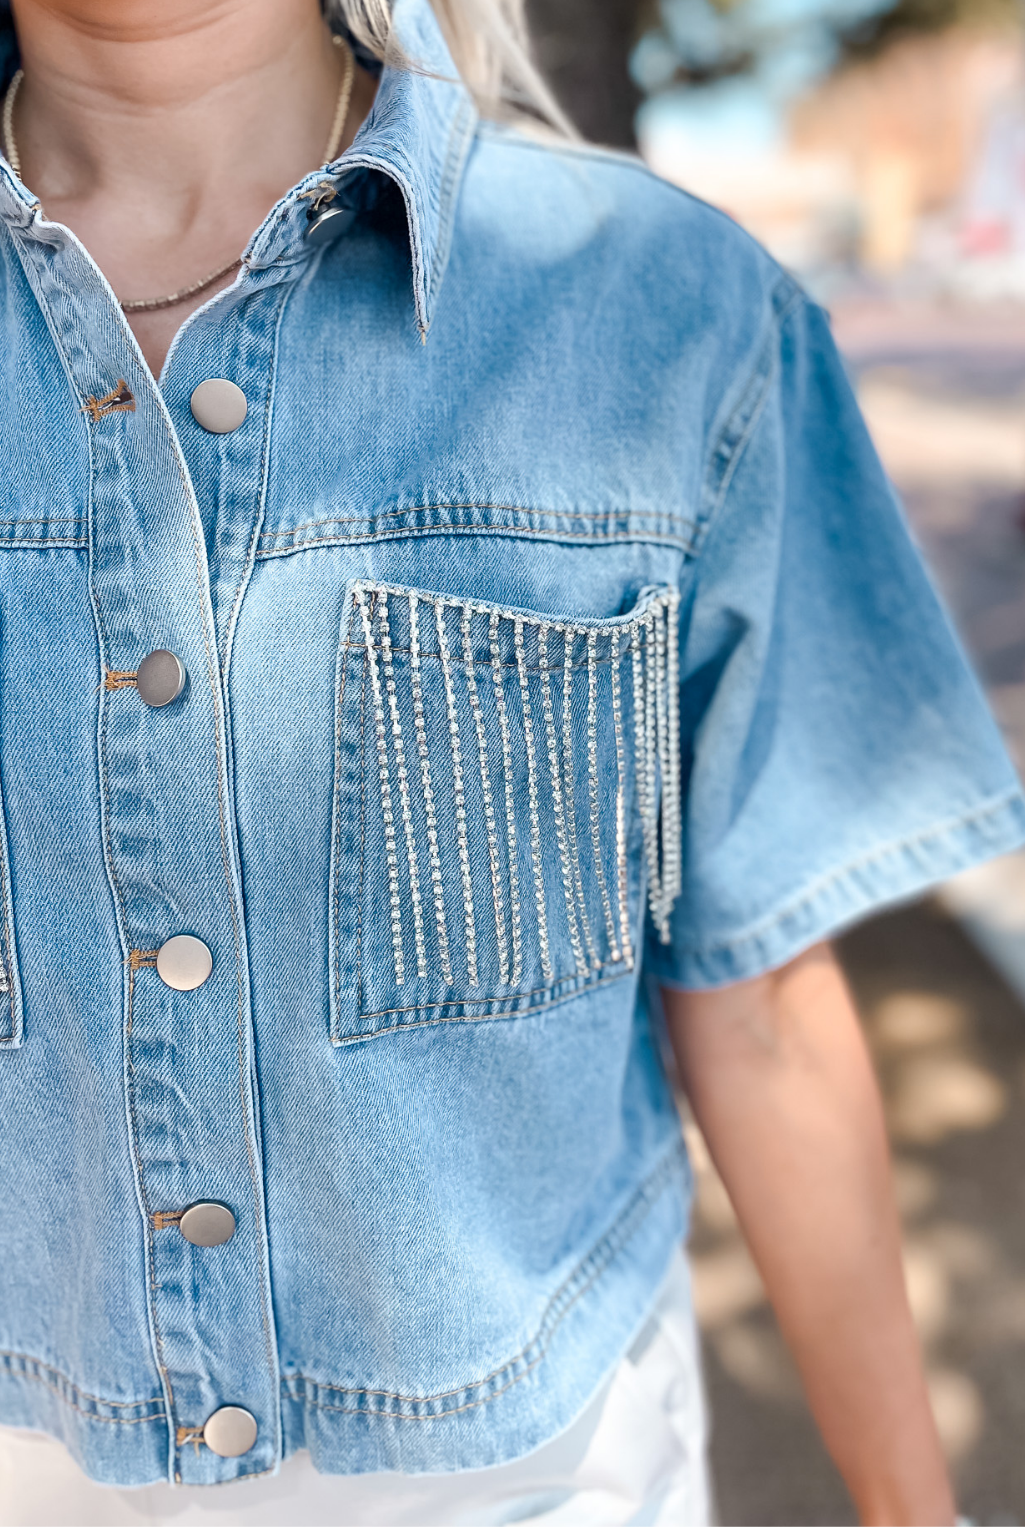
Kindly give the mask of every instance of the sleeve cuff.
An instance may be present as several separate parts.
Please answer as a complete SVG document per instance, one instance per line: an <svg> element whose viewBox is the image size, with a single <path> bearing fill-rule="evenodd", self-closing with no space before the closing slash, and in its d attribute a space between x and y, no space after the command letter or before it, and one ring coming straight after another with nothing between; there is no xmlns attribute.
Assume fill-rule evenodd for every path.
<svg viewBox="0 0 1025 1527"><path fill-rule="evenodd" d="M1025 800L1015 788L954 819L939 823L913 836L876 847L872 852L815 880L792 899L733 936L689 944L678 939L669 949L649 940L645 961L646 971L663 985L686 990L708 989L749 979L785 964L804 950L887 905L911 898L972 865L1020 847L1025 841Z"/></svg>

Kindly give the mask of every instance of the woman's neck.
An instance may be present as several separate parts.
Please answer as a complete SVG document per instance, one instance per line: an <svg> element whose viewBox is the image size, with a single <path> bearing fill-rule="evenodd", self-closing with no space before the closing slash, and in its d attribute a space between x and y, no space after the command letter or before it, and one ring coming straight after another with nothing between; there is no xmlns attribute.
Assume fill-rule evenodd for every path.
<svg viewBox="0 0 1025 1527"><path fill-rule="evenodd" d="M24 182L39 196L49 217L67 224L85 243L121 298L151 297L183 288L241 252L255 227L281 194L322 161L344 63L333 46L317 0L178 0L174 6L153 5L152 0L14 0L13 10L25 74L14 117ZM190 305L156 314L133 315L132 323L154 371ZM343 144L349 142L372 100L373 82L359 70ZM208 301L212 287L190 304Z"/></svg>

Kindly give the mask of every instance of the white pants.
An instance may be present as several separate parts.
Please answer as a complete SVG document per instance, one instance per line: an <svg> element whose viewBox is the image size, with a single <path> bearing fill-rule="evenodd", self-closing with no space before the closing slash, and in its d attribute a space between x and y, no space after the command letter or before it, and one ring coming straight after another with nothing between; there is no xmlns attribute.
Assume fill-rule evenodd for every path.
<svg viewBox="0 0 1025 1527"><path fill-rule="evenodd" d="M0 1427L0 1527L141 1527L164 1522L179 1527L340 1527L490 1527L529 1520L551 1527L642 1527L707 1527L710 1511L705 1439L705 1411L688 1270L683 1252L677 1252L648 1322L609 1382L567 1431L526 1457L504 1466L447 1475L415 1476L392 1474L341 1476L316 1473L305 1450L285 1461L279 1474L212 1487L155 1484L131 1489L97 1485L85 1477L60 1443L40 1433Z"/></svg>

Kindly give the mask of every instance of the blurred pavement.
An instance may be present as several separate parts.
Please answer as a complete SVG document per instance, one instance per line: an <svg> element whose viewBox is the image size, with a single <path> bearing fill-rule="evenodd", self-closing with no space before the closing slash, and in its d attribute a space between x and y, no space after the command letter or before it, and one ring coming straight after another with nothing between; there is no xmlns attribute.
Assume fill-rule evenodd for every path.
<svg viewBox="0 0 1025 1527"><path fill-rule="evenodd" d="M936 1414L957 1479L961 1509L983 1527L1025 1522L1025 1128L1025 855L953 884L939 896L883 915L846 934L838 946L870 1038L884 1093L893 1144L910 1292L923 1343ZM1019 767L1025 766L1025 309L961 309L865 302L832 315L880 451L905 500L914 530L979 669ZM699 1190L692 1251L714 1425L713 1464L723 1525L853 1523L852 1506L815 1432L723 1188L692 1131Z"/></svg>

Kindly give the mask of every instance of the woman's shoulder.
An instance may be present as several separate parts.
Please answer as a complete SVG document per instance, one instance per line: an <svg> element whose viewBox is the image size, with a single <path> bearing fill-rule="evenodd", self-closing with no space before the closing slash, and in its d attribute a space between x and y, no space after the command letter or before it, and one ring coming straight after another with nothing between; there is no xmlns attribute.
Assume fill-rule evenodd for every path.
<svg viewBox="0 0 1025 1527"><path fill-rule="evenodd" d="M635 155L502 124L480 124L460 196L459 224L475 250L485 253L493 277L523 288L535 273L550 283L556 275L567 294L588 291L625 317L631 313L655 322L681 320L684 330L752 335L805 297L795 279L727 213L659 177Z"/></svg>

